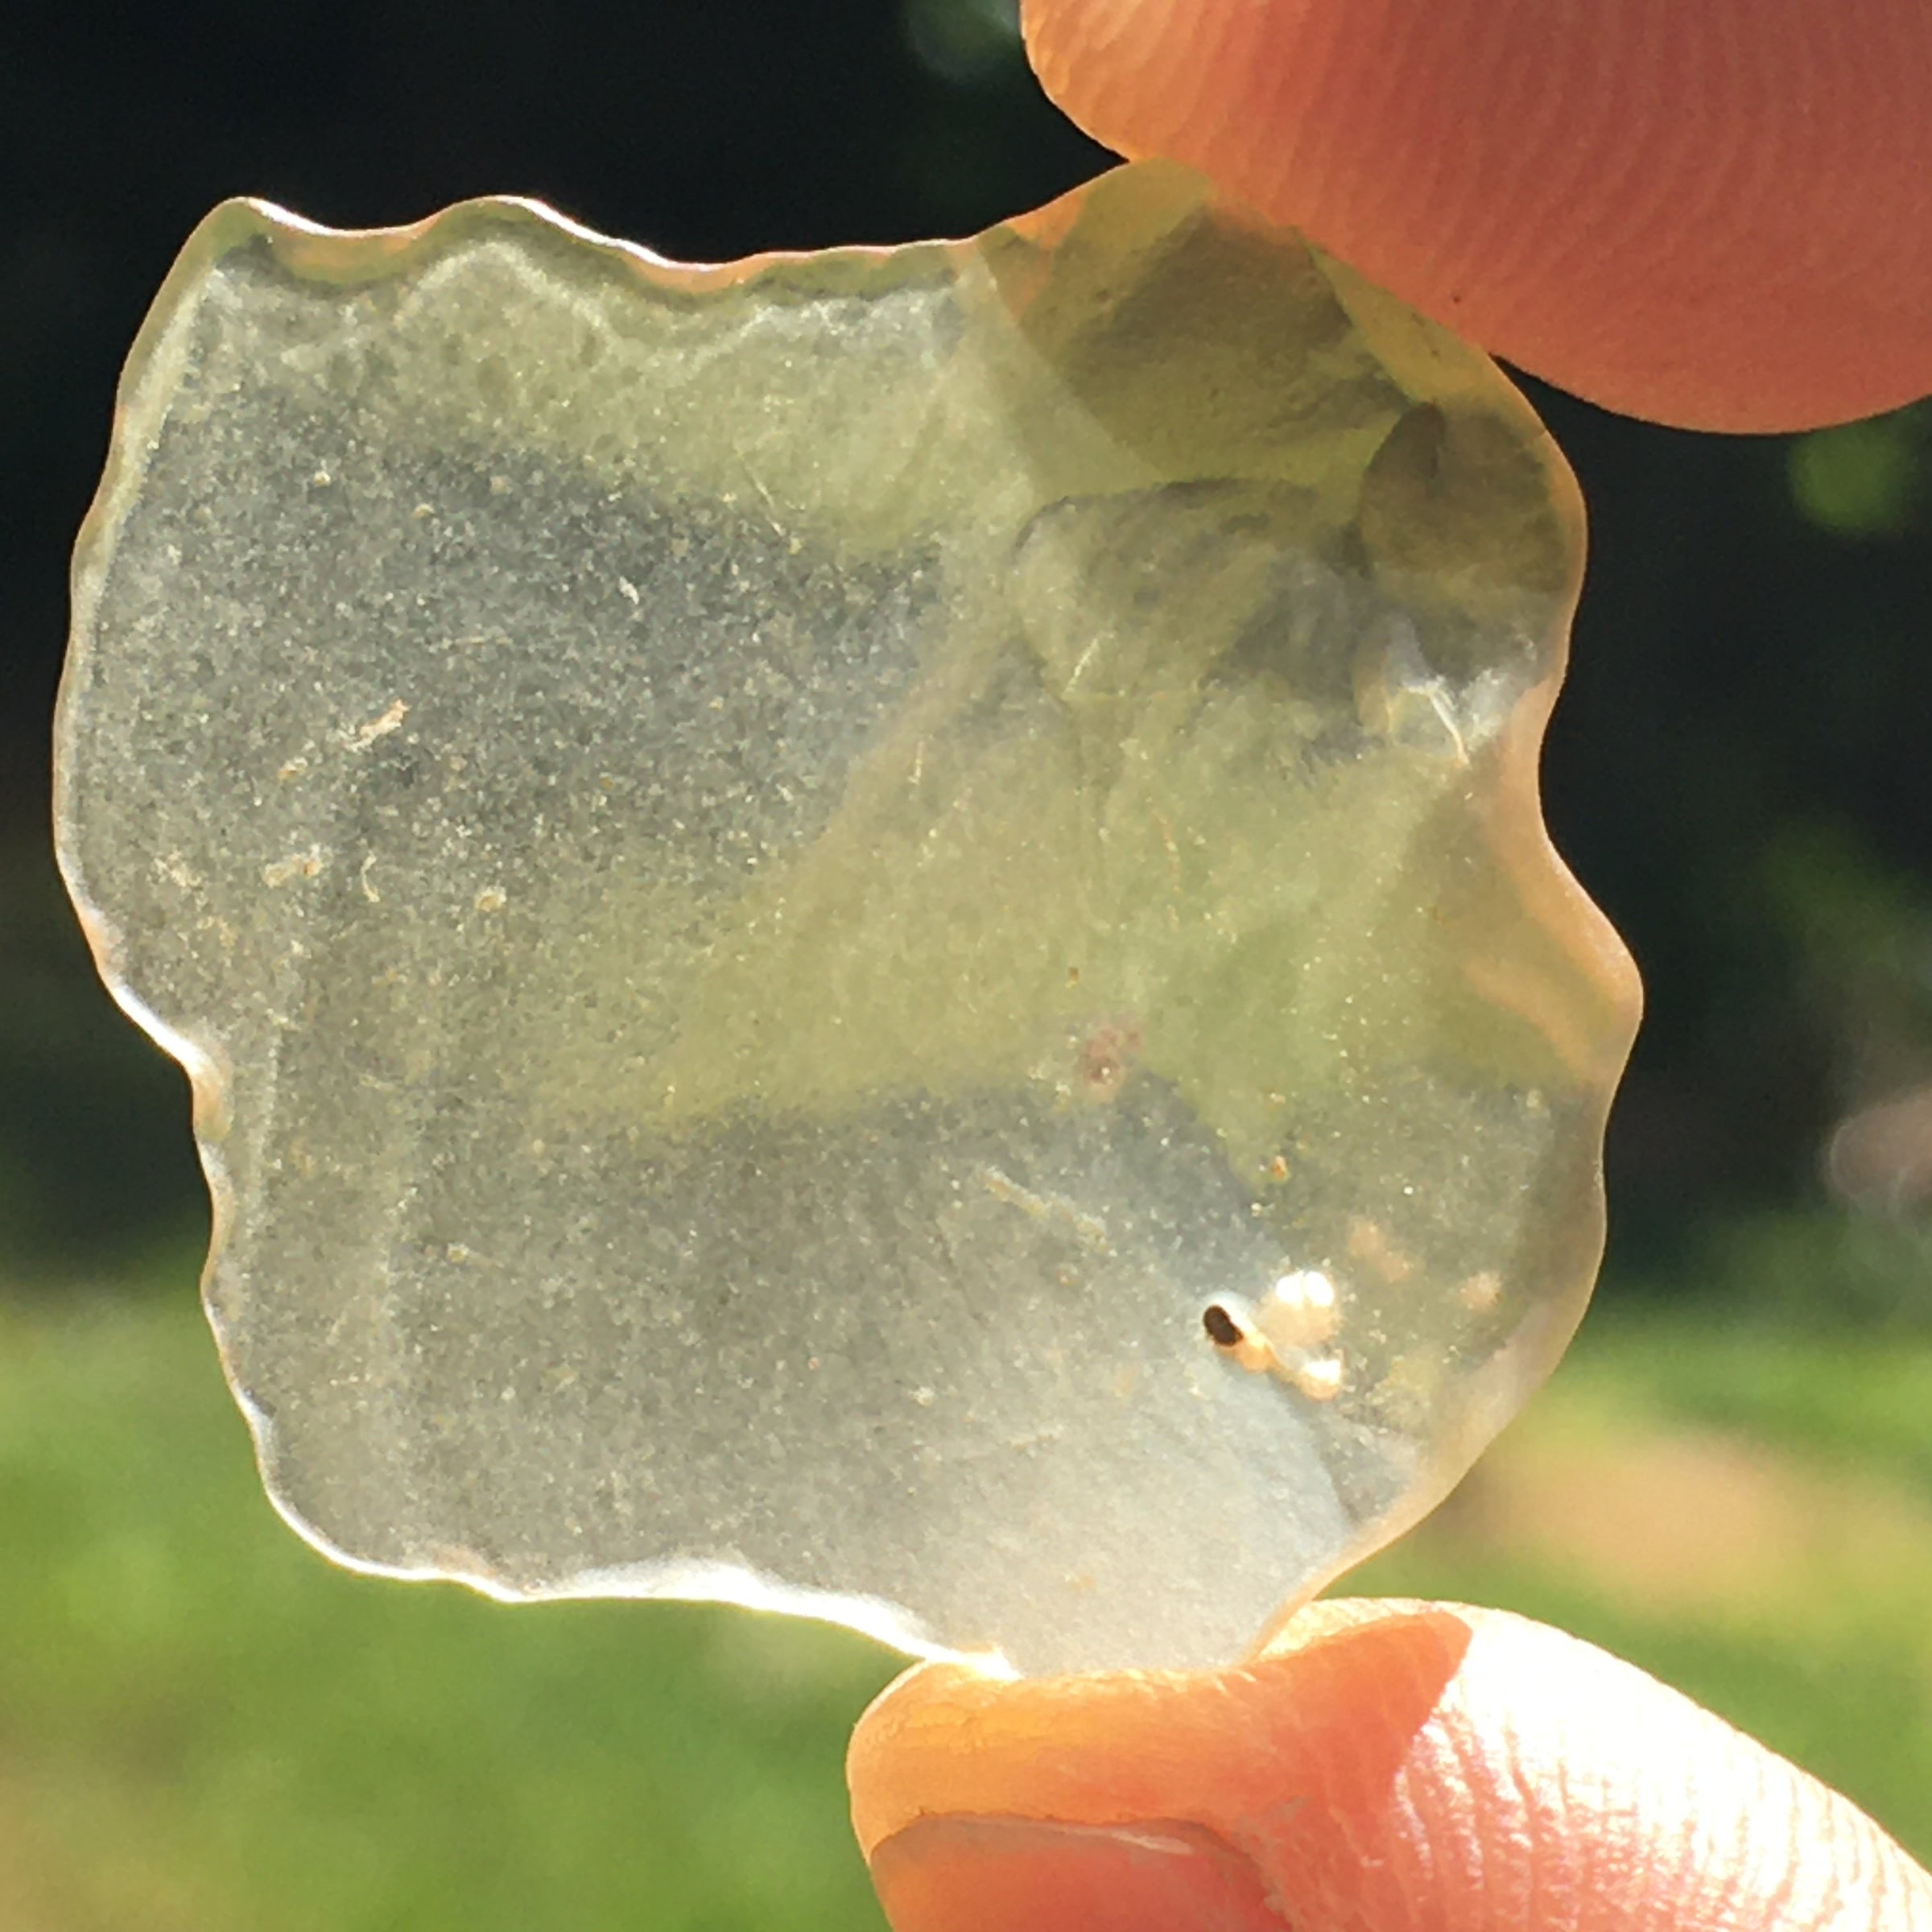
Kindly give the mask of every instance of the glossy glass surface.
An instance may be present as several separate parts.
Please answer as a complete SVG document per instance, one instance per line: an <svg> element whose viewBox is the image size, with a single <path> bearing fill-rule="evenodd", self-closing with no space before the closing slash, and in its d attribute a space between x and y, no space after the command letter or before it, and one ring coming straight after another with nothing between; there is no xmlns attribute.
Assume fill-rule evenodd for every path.
<svg viewBox="0 0 1932 1932"><path fill-rule="evenodd" d="M1214 206L1193 176L1133 167L976 241L690 269L584 233L526 203L467 204L411 231L332 234L255 204L220 208L190 242L130 360L111 465L82 543L59 750L63 861L109 983L191 1073L217 1216L207 1298L277 1503L312 1538L357 1565L461 1578L497 1593L726 1596L840 1617L914 1648L999 1648L1024 1670L1217 1662L1435 1502L1556 1360L1586 1299L1600 1242L1600 1126L1636 1010L1629 961L1547 846L1534 774L1580 565L1575 487L1527 407L1487 361L1284 235Z"/></svg>

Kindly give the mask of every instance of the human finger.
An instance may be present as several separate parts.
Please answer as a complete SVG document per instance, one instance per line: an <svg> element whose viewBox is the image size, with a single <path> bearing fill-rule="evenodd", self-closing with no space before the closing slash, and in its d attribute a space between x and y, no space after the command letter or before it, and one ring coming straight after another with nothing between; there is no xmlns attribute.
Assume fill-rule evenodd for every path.
<svg viewBox="0 0 1932 1932"><path fill-rule="evenodd" d="M1085 130L1125 155L1181 160L1490 352L1613 410L1687 427L1736 431L1791 429L1868 415L1932 390L1932 10L1921 0L1025 0L1027 45L1046 91Z"/></svg>
<svg viewBox="0 0 1932 1932"><path fill-rule="evenodd" d="M1579 1640L1505 1612L1426 1603L1319 1604L1293 1620L1269 1652L1233 1670L1001 1681L957 1666L927 1666L898 1680L861 1720L848 1757L855 1825L889 1918L904 1932L1280 1932L1282 1927L1434 1932L1932 1932L1932 1880L1856 1806L1656 1680Z"/></svg>

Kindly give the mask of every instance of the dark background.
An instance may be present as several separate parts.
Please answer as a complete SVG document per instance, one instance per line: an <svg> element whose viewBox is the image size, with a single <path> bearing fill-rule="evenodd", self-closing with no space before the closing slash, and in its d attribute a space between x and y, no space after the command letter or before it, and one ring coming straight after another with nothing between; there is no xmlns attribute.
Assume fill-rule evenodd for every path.
<svg viewBox="0 0 1932 1932"><path fill-rule="evenodd" d="M65 625L65 558L103 457L118 363L177 246L212 203L239 192L266 196L332 226L401 223L479 192L534 194L593 227L691 258L970 230L1063 191L1106 163L1038 93L1001 0L664 0L528 6L199 0L163 8L10 6L0 18L0 1274L52 1288L178 1238L202 1213L180 1077L117 1015L95 985L47 857L47 733ZM1592 516L1592 557L1571 680L1548 745L1548 810L1560 847L1623 931L1645 972L1649 1013L1612 1134L1612 1294L1704 1294L1888 1321L1925 1320L1932 1292L1912 1210L1932 1187L1932 1135L1898 1135L1833 1199L1820 1151L1847 1113L1932 1078L1932 495L1923 486L1932 420L1918 411L1801 440L1703 438L1619 420L1539 389L1534 395L1581 475Z"/></svg>

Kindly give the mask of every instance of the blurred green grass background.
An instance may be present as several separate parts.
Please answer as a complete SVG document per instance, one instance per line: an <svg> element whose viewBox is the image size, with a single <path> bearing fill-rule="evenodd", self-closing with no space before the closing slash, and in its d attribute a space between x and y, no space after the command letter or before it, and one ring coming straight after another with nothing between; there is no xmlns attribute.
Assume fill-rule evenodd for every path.
<svg viewBox="0 0 1932 1932"><path fill-rule="evenodd" d="M844 1819L841 1756L850 1725L900 1660L842 1632L733 1610L648 1604L496 1605L452 1587L407 1585L339 1572L287 1532L266 1503L192 1290L192 1261L153 1262L146 1280L0 1298L0 1918L7 1932L428 1932L586 1926L724 1932L881 1926ZM1827 1337L1799 1325L1716 1322L1637 1303L1595 1317L1554 1383L1440 1513L1346 1587L1505 1605L1559 1624L1648 1667L1847 1790L1923 1859L1932 1836L1932 1340L1881 1330Z"/></svg>
<svg viewBox="0 0 1932 1932"><path fill-rule="evenodd" d="M377 1928L678 1927L698 1932L881 1925L845 1821L841 1754L851 1723L898 1662L876 1647L819 1627L683 1606L565 1604L509 1609L455 1587L402 1584L340 1572L299 1542L270 1512L195 1301L192 1267L171 1266L178 1293L92 1292L0 1304L0 1920L7 1932L376 1932Z"/></svg>

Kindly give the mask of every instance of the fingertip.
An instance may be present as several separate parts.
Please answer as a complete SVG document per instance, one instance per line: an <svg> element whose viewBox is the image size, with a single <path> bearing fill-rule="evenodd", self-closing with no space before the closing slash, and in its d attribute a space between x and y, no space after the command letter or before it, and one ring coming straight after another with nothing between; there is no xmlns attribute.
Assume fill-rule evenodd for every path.
<svg viewBox="0 0 1932 1932"><path fill-rule="evenodd" d="M1027 43L1044 87L1074 120L1122 154L1185 162L1484 349L1608 407L1687 427L1736 430L1794 429L1872 413L1932 390L1932 24L1920 1L1624 0L1617 6L1551 8L1538 0L1439 0L1427 8L1366 0L1026 0Z"/></svg>
<svg viewBox="0 0 1932 1932"><path fill-rule="evenodd" d="M1306 1808L1351 1810L1376 1803L1452 1680L1470 1638L1459 1612L1439 1605L1323 1605L1311 1606L1253 1662L1217 1671L1122 1671L1004 1681L952 1664L922 1666L894 1682L859 1720L847 1755L855 1828L865 1851L923 1816L1011 1816L1100 1826L1163 1818L1193 1819L1236 1845L1265 1839L1282 1818Z"/></svg>
<svg viewBox="0 0 1932 1932"><path fill-rule="evenodd" d="M1232 1670L998 1682L943 1666L914 1672L887 1692L860 1724L850 1758L855 1824L899 1932L1054 1923L1009 1915L1028 1895L1092 1911L1057 1924L1189 1932L1224 1922L1182 1901L1206 1899L1240 1932L1273 1909L1292 1922L1376 1925L1379 1932L1469 1932L1496 1922L1562 1926L1574 1932L1732 1932L1737 1926L1871 1922L1891 1932L1932 1932L1932 1881L1856 1807L1639 1670L1562 1633L1508 1614L1452 1606L1371 1602L1320 1604L1290 1622L1262 1655ZM1166 1916L1095 1917L1108 1899L1170 1903Z"/></svg>

